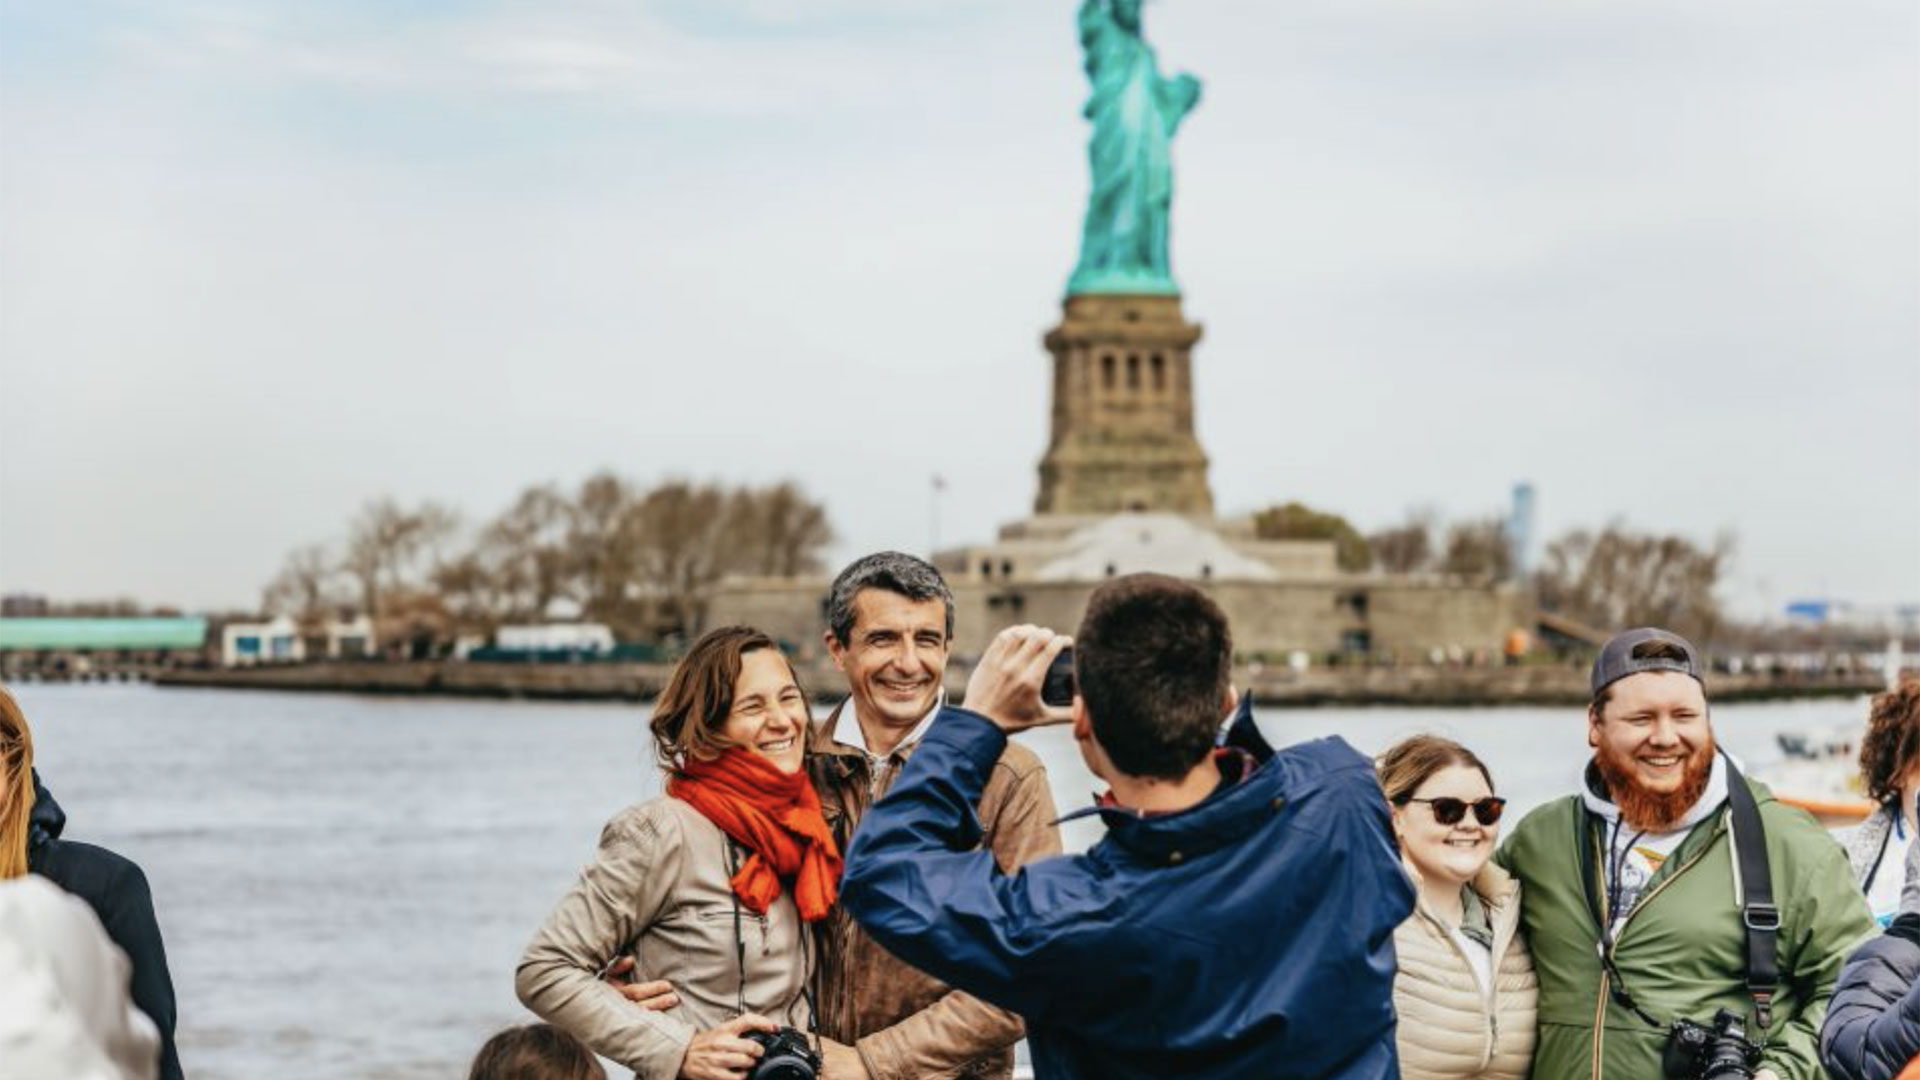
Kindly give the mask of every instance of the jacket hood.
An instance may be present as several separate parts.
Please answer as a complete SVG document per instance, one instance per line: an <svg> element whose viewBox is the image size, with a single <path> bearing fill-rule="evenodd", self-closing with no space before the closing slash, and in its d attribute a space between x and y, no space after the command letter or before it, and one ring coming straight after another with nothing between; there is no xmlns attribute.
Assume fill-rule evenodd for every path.
<svg viewBox="0 0 1920 1080"><path fill-rule="evenodd" d="M62 834L66 820L66 814L43 783L36 770L31 773L34 786L34 802L29 818L29 832L28 851L36 850Z"/></svg>

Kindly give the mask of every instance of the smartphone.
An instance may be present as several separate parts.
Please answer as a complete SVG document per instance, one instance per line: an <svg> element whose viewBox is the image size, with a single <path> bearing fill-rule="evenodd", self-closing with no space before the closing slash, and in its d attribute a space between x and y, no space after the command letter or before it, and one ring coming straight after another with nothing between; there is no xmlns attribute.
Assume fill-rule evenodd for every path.
<svg viewBox="0 0 1920 1080"><path fill-rule="evenodd" d="M1077 691L1074 664L1074 651L1069 645L1059 653L1049 666L1041 687L1041 699L1043 704L1050 706L1069 706Z"/></svg>

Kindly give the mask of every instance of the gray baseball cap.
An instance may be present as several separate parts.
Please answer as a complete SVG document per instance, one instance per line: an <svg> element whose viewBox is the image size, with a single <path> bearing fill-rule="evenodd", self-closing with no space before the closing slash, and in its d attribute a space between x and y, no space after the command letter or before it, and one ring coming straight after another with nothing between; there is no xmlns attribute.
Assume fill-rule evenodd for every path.
<svg viewBox="0 0 1920 1080"><path fill-rule="evenodd" d="M1591 671L1591 693L1596 698L1609 685L1627 676L1646 671L1678 671L1704 683L1697 652L1690 642L1678 635L1664 629L1645 627L1621 632L1607 641L1596 658ZM1684 659L1651 654L1676 650L1684 655ZM1657 649L1661 644L1672 649Z"/></svg>

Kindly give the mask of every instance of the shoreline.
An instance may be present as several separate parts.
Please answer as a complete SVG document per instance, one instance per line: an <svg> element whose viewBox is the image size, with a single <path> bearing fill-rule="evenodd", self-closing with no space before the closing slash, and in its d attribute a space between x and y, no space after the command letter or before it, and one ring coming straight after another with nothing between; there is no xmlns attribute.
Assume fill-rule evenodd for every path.
<svg viewBox="0 0 1920 1080"><path fill-rule="evenodd" d="M630 662L603 663L508 664L453 661L335 662L225 669L167 669L151 674L156 686L303 692L557 701L645 701L659 695L672 671L671 664ZM1584 706L1588 699L1585 668L1540 664L1509 667L1327 667L1305 670L1236 667L1235 684L1250 691L1258 703L1295 708L1365 706L1427 707ZM1710 675L1706 683L1715 702L1792 700L1870 695L1885 687L1877 672L1838 674ZM800 678L822 702L838 701L840 680L830 664L800 664ZM956 700L964 689L967 666L956 663L948 670L948 691ZM832 694L821 694L821 687L836 687Z"/></svg>

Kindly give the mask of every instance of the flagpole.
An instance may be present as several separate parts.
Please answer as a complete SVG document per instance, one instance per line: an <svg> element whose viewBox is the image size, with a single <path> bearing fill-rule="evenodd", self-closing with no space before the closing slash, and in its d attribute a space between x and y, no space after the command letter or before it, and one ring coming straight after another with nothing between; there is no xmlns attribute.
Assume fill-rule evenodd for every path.
<svg viewBox="0 0 1920 1080"><path fill-rule="evenodd" d="M938 474L934 474L931 479L928 557L930 561L937 552L939 547L939 501L945 487L944 479Z"/></svg>

